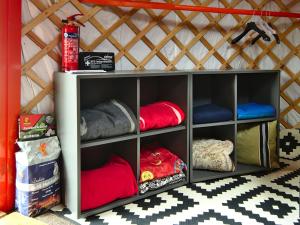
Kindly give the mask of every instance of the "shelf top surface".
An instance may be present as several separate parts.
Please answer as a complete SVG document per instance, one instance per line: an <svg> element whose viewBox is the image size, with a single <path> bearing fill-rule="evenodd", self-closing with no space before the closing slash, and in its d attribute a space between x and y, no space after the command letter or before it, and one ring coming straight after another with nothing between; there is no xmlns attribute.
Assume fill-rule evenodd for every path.
<svg viewBox="0 0 300 225"><path fill-rule="evenodd" d="M57 72L56 75L61 76L66 76L66 75L73 78L97 78L130 77L147 77L164 76L185 75L189 74L200 75L207 75L230 74L230 75L235 74L279 74L279 70L181 70L173 71L155 70L137 71L133 70L131 70L126 71L115 71L111 72L89 71L78 71L71 73Z"/></svg>

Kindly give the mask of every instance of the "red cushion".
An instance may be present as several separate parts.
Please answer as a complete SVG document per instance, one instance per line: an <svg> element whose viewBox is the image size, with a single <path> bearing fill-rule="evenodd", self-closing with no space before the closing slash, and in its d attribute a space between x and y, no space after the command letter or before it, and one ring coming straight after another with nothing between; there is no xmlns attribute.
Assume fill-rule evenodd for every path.
<svg viewBox="0 0 300 225"><path fill-rule="evenodd" d="M100 168L92 170L85 171L81 171L81 209L82 211L99 207L106 204L111 202L117 199L129 197L134 195L138 192L138 188L136 180L131 167L127 161L118 156L113 156L105 165Z"/></svg>
<svg viewBox="0 0 300 225"><path fill-rule="evenodd" d="M165 127L176 126L180 124L184 121L185 117L185 114L181 108L177 105L171 102L167 101L160 101L162 102L158 102L144 106L141 107L140 112L140 130L143 131L154 129L164 128Z"/></svg>

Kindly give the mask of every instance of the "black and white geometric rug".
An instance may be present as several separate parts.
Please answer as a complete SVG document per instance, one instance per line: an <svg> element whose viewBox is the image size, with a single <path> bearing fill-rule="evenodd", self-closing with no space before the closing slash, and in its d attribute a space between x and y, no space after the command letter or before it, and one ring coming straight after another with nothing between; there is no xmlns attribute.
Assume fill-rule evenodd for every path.
<svg viewBox="0 0 300 225"><path fill-rule="evenodd" d="M212 225L225 224L241 225L246 224L252 225L259 224L276 224L285 225L300 224L299 214L300 182L300 130L286 130L281 133L280 146L281 163L282 169L275 171L229 178L191 184L166 192L93 216L84 219L76 220L70 213L68 209L60 207L55 208L54 214L66 218L75 224L94 225L130 225L134 224L141 225L163 225L176 224L183 225L206 224Z"/></svg>

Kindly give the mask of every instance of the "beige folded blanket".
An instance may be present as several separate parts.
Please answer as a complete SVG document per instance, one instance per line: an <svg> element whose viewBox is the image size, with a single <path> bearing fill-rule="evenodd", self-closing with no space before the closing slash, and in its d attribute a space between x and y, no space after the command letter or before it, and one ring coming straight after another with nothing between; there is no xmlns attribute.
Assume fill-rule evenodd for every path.
<svg viewBox="0 0 300 225"><path fill-rule="evenodd" d="M234 146L232 142L228 140L223 141L219 140L211 139L202 139L198 140L194 140L193 143L193 169L203 169L219 171L234 171L235 167L230 155L233 151Z"/></svg>

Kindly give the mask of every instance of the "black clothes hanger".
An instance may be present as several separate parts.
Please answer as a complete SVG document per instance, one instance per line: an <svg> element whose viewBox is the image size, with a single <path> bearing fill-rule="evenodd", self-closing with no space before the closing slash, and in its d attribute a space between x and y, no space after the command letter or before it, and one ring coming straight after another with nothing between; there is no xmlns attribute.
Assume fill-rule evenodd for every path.
<svg viewBox="0 0 300 225"><path fill-rule="evenodd" d="M275 32L272 32L272 36L273 35L275 39L277 44L280 44L281 42L279 36L270 23L268 23L269 27Z"/></svg>
<svg viewBox="0 0 300 225"><path fill-rule="evenodd" d="M270 23L266 24L271 28L269 29L275 39L277 44L280 44L280 40L279 36L273 28L271 24ZM262 37L260 34L254 38L251 43L253 45Z"/></svg>
<svg viewBox="0 0 300 225"><path fill-rule="evenodd" d="M251 41L251 45L254 45L261 37L261 35L259 34Z"/></svg>
<svg viewBox="0 0 300 225"><path fill-rule="evenodd" d="M234 44L241 40L245 35L247 35L248 32L252 30L256 31L259 35L260 37L258 39L261 37L266 41L270 41L272 39L266 34L267 33L257 27L257 26L254 22L250 22L246 24L246 27L244 31L240 35L233 39L231 43ZM257 38L256 36L255 40Z"/></svg>

